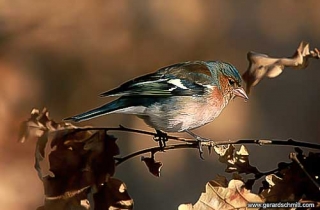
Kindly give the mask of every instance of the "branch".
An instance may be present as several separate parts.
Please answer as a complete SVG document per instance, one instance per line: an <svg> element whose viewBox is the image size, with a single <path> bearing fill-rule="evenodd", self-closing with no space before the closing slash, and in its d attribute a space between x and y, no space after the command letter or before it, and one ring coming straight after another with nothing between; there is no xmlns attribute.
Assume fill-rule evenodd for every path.
<svg viewBox="0 0 320 210"><path fill-rule="evenodd" d="M215 141L210 139L206 139L207 141L201 142L200 146L207 146L210 152L212 147L220 145L227 145L232 144L236 145L245 144L269 145L278 145L289 146L302 147L316 149L320 149L320 145L312 143L296 141L291 139L286 140L282 140L252 139L243 139L231 141L232 140L224 141ZM97 131L101 130L106 132L111 131L116 131L129 132L153 136L153 137L157 135L157 133L142 130L127 128L121 125L118 127L73 127L66 125L54 130L37 124L32 123L26 126L30 127L28 129L37 129L40 131L46 132L49 131L52 135L62 130L69 130L69 134L74 132L85 131ZM168 135L167 138L169 140L173 140L186 143L184 144L169 145L163 148L157 147L147 149L136 152L122 158L118 158L117 165L129 159L145 153L152 152L164 151L168 150L184 148L199 148L199 142L195 138L191 139ZM47 115L43 114L41 116L47 117Z"/></svg>
<svg viewBox="0 0 320 210"><path fill-rule="evenodd" d="M128 128L121 125L119 125L119 127L110 128L102 127L82 127L74 128L75 131L79 130L83 131L88 130L103 130L107 132L110 131L119 131L136 133L143 134L151 136L155 136L158 134L154 132L152 132L141 130ZM193 143L194 141L195 140L180 137L174 136L172 136L168 135L167 138L171 140L173 140L185 142L189 142Z"/></svg>
<svg viewBox="0 0 320 210"><path fill-rule="evenodd" d="M320 145L312 143L296 141L292 139L284 140L278 140L258 139L260 140L254 139L243 139L231 141L232 140L224 141L220 141L218 142L210 139L206 139L209 140L201 142L201 146L207 146L210 152L213 146L233 144L235 145L250 144L256 144L261 146L264 145L278 145L289 146L302 147L316 149L320 149ZM182 142L186 142L185 144L181 144L169 145L163 148L157 147L150 148L138 151L123 157L116 158L117 162L116 165L119 165L124 162L130 159L138 156L142 154L148 153L150 152L154 154L160 151L166 151L175 149L196 148L198 149L199 145L198 141L194 139L190 139L174 136L167 135L168 140L173 140ZM111 131L119 131L137 133L151 136L155 136L156 134L155 132L151 132L142 130L128 128L121 125L118 127L113 128L99 127L91 127L73 128L76 133L76 131L103 130L106 132Z"/></svg>
<svg viewBox="0 0 320 210"><path fill-rule="evenodd" d="M292 139L285 140L281 140L261 139L257 140L253 139L241 139L243 140L228 141L224 141L214 142L212 145L212 142L203 142L203 145L210 143L210 146L220 145L231 144L236 144L234 145L243 144L257 144L261 146L264 145L274 145L291 146L302 147L314 149L320 149L320 145L318 144L306 142L297 141Z"/></svg>
<svg viewBox="0 0 320 210"><path fill-rule="evenodd" d="M212 146L222 145L233 144L237 145L242 144L256 144L261 146L264 145L273 145L292 146L309 148L316 149L320 149L320 144L318 144L306 142L297 141L292 139L284 140L280 140L274 139L276 140L268 139L243 139L231 141L232 140L224 141L216 141L209 139L208 140L208 141L201 142L201 146L214 147ZM134 129L127 128L121 125L120 126L115 128L97 127L93 127L75 128L75 130L96 130L115 131L120 131L136 133L143 134L151 136L155 136L157 134L154 132L150 132L142 130ZM168 140L173 140L185 142L190 143L185 145L191 145L197 143L198 145L198 141L194 139L191 139L168 135Z"/></svg>
<svg viewBox="0 0 320 210"><path fill-rule="evenodd" d="M288 140L254 140L247 139L243 140L227 141L215 142L211 140L211 142L201 142L201 146L206 146L210 148L214 146L230 144L238 145L247 144L257 144L261 146L264 145L274 145L293 146L310 148L315 149L320 149L320 145L306 142L301 142L290 139ZM129 159L133 158L142 154L148 153L150 152L154 154L157 152L161 151L165 151L177 149L196 148L199 146L198 141L194 140L189 140L177 137L171 136L171 139L177 139L186 141L189 143L183 144L167 145L167 146L163 148L157 147L150 148L138 151L126 156L118 158L116 158L118 162L117 161L116 165L120 165L123 162ZM138 131L140 132L138 133L142 133L146 134L146 132L132 129L129 130L133 132ZM150 135L153 134L150 131ZM266 173L262 173L263 176ZM266 172L267 174L270 172ZM116 129L119 130L120 128Z"/></svg>

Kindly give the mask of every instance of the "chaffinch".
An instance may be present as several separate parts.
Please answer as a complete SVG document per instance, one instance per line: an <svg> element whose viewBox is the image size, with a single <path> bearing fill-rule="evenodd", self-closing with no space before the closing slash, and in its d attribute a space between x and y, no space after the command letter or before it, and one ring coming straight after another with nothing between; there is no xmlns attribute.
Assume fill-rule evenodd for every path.
<svg viewBox="0 0 320 210"><path fill-rule="evenodd" d="M102 106L78 115L64 119L78 122L104 115L113 113L132 114L141 118L150 126L155 129L160 136L164 132L186 132L200 140L199 136L193 134L190 130L200 127L214 120L231 100L236 96L248 99L247 95L241 85L242 79L238 71L233 65L219 61L193 61L175 64L162 68L153 73L142 76L129 81L112 90L102 93L100 96L104 97L109 96L115 96L119 98Z"/></svg>

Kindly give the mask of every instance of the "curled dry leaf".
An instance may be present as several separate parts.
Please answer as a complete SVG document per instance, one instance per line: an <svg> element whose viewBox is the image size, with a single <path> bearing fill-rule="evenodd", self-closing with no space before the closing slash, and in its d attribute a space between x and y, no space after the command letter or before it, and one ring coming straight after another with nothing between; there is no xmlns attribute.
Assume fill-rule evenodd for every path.
<svg viewBox="0 0 320 210"><path fill-rule="evenodd" d="M247 209L247 203L263 203L264 201L260 196L252 193L244 187L244 183L239 180L231 180L227 187L221 186L220 182L213 180L206 184L206 189L205 193L202 193L198 201L195 205L188 204L184 204L179 206L179 210L200 210L204 209L219 210L227 210L236 209L243 210Z"/></svg>
<svg viewBox="0 0 320 210"><path fill-rule="evenodd" d="M38 111L40 110L34 109L31 111L31 115L29 119L21 123L19 135L19 139L17 140L22 143L31 138L38 138L44 135L45 131L47 131L46 125L42 123L45 122L48 120L48 113L45 107L41 113Z"/></svg>
<svg viewBox="0 0 320 210"><path fill-rule="evenodd" d="M249 93L252 87L258 84L264 77L272 78L276 77L281 74L285 67L294 67L300 69L306 68L309 62L309 58L313 58L320 59L320 53L318 49L310 50L309 47L309 43L301 42L299 46L293 56L288 58L272 58L267 55L254 52L250 52L246 55L249 62L249 66L247 70L243 75L243 78L246 84L246 92Z"/></svg>
<svg viewBox="0 0 320 210"><path fill-rule="evenodd" d="M20 135L20 142L30 139L37 139L37 144L35 156L36 160L35 168L38 172L40 179L43 181L46 199L44 209L93 209L92 206L106 206L110 207L119 205L119 198L113 199L119 195L119 189L109 187L121 182L125 186L120 180L116 181L112 177L115 171L115 161L114 156L119 155L119 149L116 143L116 138L107 134L105 130L94 130L87 127L81 128L65 122L57 123L50 119L48 112L45 108L41 113L37 110L32 111L30 119L22 123ZM43 163L45 161L47 156L50 174L45 176ZM90 194L94 197L97 193L97 197L103 195L105 199L89 199ZM129 196L126 191L126 201ZM106 188L108 188L108 193L106 193ZM131 205L127 205L128 209Z"/></svg>
<svg viewBox="0 0 320 210"><path fill-rule="evenodd" d="M233 158L233 154L235 147L231 144L227 144L229 145L218 145L214 146L214 151L220 156L226 158L224 159L228 159Z"/></svg>
<svg viewBox="0 0 320 210"><path fill-rule="evenodd" d="M241 145L240 150L236 151L234 146L233 145L229 145L226 147L222 148L221 146L217 147L214 147L214 149L219 156L219 161L227 165L227 168L224 170L229 173L238 172L239 174L243 173L248 174L255 174L255 175L260 173L258 169L255 167L250 165L249 160L249 154L245 146Z"/></svg>
<svg viewBox="0 0 320 210"><path fill-rule="evenodd" d="M157 177L160 177L160 172L163 164L161 162L155 161L154 157L143 157L142 155L141 160L141 161L145 162L145 163L148 168L150 173Z"/></svg>
<svg viewBox="0 0 320 210"><path fill-rule="evenodd" d="M289 167L284 168L279 171L279 173L266 176L266 184L263 190L260 195L264 197L267 202L273 202L286 201L297 202L302 199L311 201L320 202L320 192L319 190L296 162L292 162ZM308 156L302 155L304 154L299 154L299 160L303 166L305 170L309 173L316 182L320 184L319 178L320 176L320 171L319 167L314 167L319 164L320 160L320 153L314 153L310 152Z"/></svg>

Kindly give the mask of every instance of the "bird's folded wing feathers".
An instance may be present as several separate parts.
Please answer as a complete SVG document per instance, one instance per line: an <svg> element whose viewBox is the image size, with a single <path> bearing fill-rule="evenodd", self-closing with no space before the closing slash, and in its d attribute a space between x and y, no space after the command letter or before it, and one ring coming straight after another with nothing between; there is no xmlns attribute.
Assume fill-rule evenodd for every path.
<svg viewBox="0 0 320 210"><path fill-rule="evenodd" d="M129 81L114 89L101 94L102 97L107 96L135 96L139 95L160 96L186 96L199 95L203 94L208 85L212 83L212 78L210 72L205 65L198 64L192 63L186 62L188 63L177 64L159 69L157 72L145 75Z"/></svg>

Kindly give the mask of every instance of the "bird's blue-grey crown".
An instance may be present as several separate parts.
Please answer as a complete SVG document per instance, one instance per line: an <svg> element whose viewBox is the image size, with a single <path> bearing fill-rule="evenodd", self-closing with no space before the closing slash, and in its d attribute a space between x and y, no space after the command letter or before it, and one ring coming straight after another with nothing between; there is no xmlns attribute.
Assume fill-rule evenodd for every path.
<svg viewBox="0 0 320 210"><path fill-rule="evenodd" d="M234 79L236 83L240 85L242 83L242 79L241 75L240 75L238 70L232 65L228 63L219 61L208 61L207 64L210 70L211 72L212 70L212 75L219 75L215 72L217 71L221 71L225 76L230 77ZM219 81L217 77L216 80L217 81Z"/></svg>

